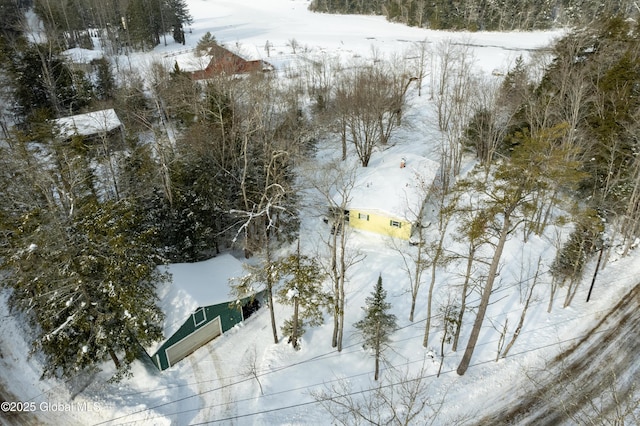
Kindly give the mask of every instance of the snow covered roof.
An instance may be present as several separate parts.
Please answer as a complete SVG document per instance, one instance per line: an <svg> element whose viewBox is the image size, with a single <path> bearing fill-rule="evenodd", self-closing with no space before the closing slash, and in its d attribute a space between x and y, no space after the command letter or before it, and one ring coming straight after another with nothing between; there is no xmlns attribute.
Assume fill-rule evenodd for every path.
<svg viewBox="0 0 640 426"><path fill-rule="evenodd" d="M201 55L197 54L195 49L189 49L170 54L163 55L162 61L168 69L172 70L177 63L180 70L184 72L195 73L204 71L206 69L213 67L213 74L225 70L232 73L236 73L240 74L257 70L270 71L275 68L270 62L266 62L260 54L251 51L239 53L229 49L223 45L215 45L210 48L209 52Z"/></svg>
<svg viewBox="0 0 640 426"><path fill-rule="evenodd" d="M85 136L89 136L109 132L121 126L122 125L114 109L107 109L81 114L75 115L54 120L55 125L60 129L60 134L68 139L76 135Z"/></svg>
<svg viewBox="0 0 640 426"><path fill-rule="evenodd" d="M160 307L165 314L164 335L166 339L174 334L189 316L199 307L214 305L231 301L229 279L244 276L243 263L230 254L222 254L205 261L193 263L181 263L171 264L165 267L165 271L171 273L171 278L165 285L158 289L158 295L160 299Z"/></svg>
<svg viewBox="0 0 640 426"><path fill-rule="evenodd" d="M211 58L207 55L199 56L196 55L194 49L164 56L162 60L167 68L170 70L174 69L175 64L177 64L180 70L186 72L192 72L205 69L209 63Z"/></svg>
<svg viewBox="0 0 640 426"><path fill-rule="evenodd" d="M65 56L71 61L78 64L87 64L91 63L95 59L99 59L103 57L103 50L93 50L81 48L72 48L61 53Z"/></svg>
<svg viewBox="0 0 640 426"><path fill-rule="evenodd" d="M439 164L422 156L411 154L381 152L373 155L367 167L361 167L357 172L354 186L350 194L347 208L351 209L383 213L386 216L412 222L416 220L427 191L435 178L439 168ZM339 204L338 198L334 200ZM400 167L403 162L405 167Z"/></svg>

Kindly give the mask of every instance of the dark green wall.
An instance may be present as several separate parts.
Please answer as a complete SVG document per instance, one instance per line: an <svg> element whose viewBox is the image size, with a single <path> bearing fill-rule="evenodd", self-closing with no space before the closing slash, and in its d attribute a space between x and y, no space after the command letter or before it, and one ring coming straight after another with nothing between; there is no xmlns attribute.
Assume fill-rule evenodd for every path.
<svg viewBox="0 0 640 426"><path fill-rule="evenodd" d="M227 331L239 323L243 321L241 307L250 302L252 297L242 299L241 304L231 306L229 302L205 307L206 317L206 321L196 327L193 320L193 311L178 330L162 344L155 354L151 358L155 365L161 370L169 368L165 350L169 347L220 316L222 329L223 333ZM262 292L254 297L262 299Z"/></svg>

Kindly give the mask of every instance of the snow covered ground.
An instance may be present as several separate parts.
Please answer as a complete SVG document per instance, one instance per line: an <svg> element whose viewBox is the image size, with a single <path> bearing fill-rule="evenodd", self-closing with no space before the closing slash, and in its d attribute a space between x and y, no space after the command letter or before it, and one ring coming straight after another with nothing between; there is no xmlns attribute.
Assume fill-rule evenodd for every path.
<svg viewBox="0 0 640 426"><path fill-rule="evenodd" d="M453 285L461 283L461 263L453 264L439 274L435 290L433 327L428 350L422 347L427 283L421 289L415 321L407 321L410 303L407 274L402 268L402 259L388 239L375 235L353 231L349 238L350 249L366 256L348 271L345 343L342 353L331 348L332 325L328 316L326 325L308 330L301 340L301 350L295 351L285 342L273 344L267 310L263 310L175 366L161 373L141 363L134 364L132 377L116 384L107 383L112 367L106 363L101 374L73 378L69 383L53 380L40 380L41 369L37 355L30 356L18 315L8 314L5 293L0 299L0 387L2 399L27 402L37 412L1 418L4 422L59 424L150 424L330 425L330 416L311 395L336 386L347 386L352 396L367 395L377 386L373 381L373 358L363 350L351 324L362 318L362 307L380 274L400 327L392 336L392 349L387 351L382 374L383 384L399 384L407 370L409 376L422 372L434 410L442 402L435 424L470 423L502 400L505 392L513 392L513 383L525 383L527 373L545 367L545 362L583 336L618 299L637 283L640 271L637 252L626 258L611 257L599 276L590 303L585 302L593 267L592 263L571 307L561 309L562 291L551 313L547 313L549 274L543 272L519 338L507 358L495 363L501 329L508 317L507 340L511 337L523 306L523 282L529 282L535 273L539 256L546 272L554 254L552 234L532 238L523 246L521 236L515 235L508 243L489 313L467 375L460 377L455 371L463 352L446 352L441 377L435 378L439 365L441 328L438 307L454 295ZM373 48L385 55L404 51L411 43L425 40L430 44L449 39L472 46L477 72L490 76L493 70L506 70L518 56L544 46L559 32L521 33L456 33L428 31L386 22L382 17L317 15L308 12L308 0L189 0L194 21L185 46L171 43L147 54L136 53L119 61L141 67L153 60L188 54L203 34L210 30L217 40L250 56L281 64L294 61L301 51L339 55L343 58L370 55ZM394 150L438 159L435 154L438 137L431 122L433 106L427 98L410 92L406 123L396 136ZM304 251L313 254L320 235L329 231L320 219L311 215L302 221ZM471 313L467 315L459 347L464 348L473 317ZM276 318L281 322L291 315L290 307L276 305ZM264 48L268 41L274 47L269 59ZM447 248L455 249L455 242L449 240ZM479 295L473 294L470 302L477 302ZM295 56L291 44L298 44Z"/></svg>

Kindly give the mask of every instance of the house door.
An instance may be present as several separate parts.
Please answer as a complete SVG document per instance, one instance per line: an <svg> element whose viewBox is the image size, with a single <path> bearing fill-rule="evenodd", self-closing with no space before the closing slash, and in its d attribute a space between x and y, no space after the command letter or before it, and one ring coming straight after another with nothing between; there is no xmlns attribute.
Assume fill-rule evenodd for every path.
<svg viewBox="0 0 640 426"><path fill-rule="evenodd" d="M223 333L222 332L220 317L219 316L166 349L166 354L168 365L171 366L175 364L189 355L199 348Z"/></svg>

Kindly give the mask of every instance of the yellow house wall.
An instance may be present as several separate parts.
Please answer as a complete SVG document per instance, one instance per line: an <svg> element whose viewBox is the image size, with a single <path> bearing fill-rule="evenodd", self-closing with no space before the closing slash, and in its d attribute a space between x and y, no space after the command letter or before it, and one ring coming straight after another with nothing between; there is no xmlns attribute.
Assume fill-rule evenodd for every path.
<svg viewBox="0 0 640 426"><path fill-rule="evenodd" d="M350 210L349 213L349 225L354 228L402 239L409 240L411 233L411 223L406 221L392 218L379 214L366 211ZM391 219L401 223L400 228L392 227L390 224ZM363 218L359 220L359 214L368 215L368 220Z"/></svg>

